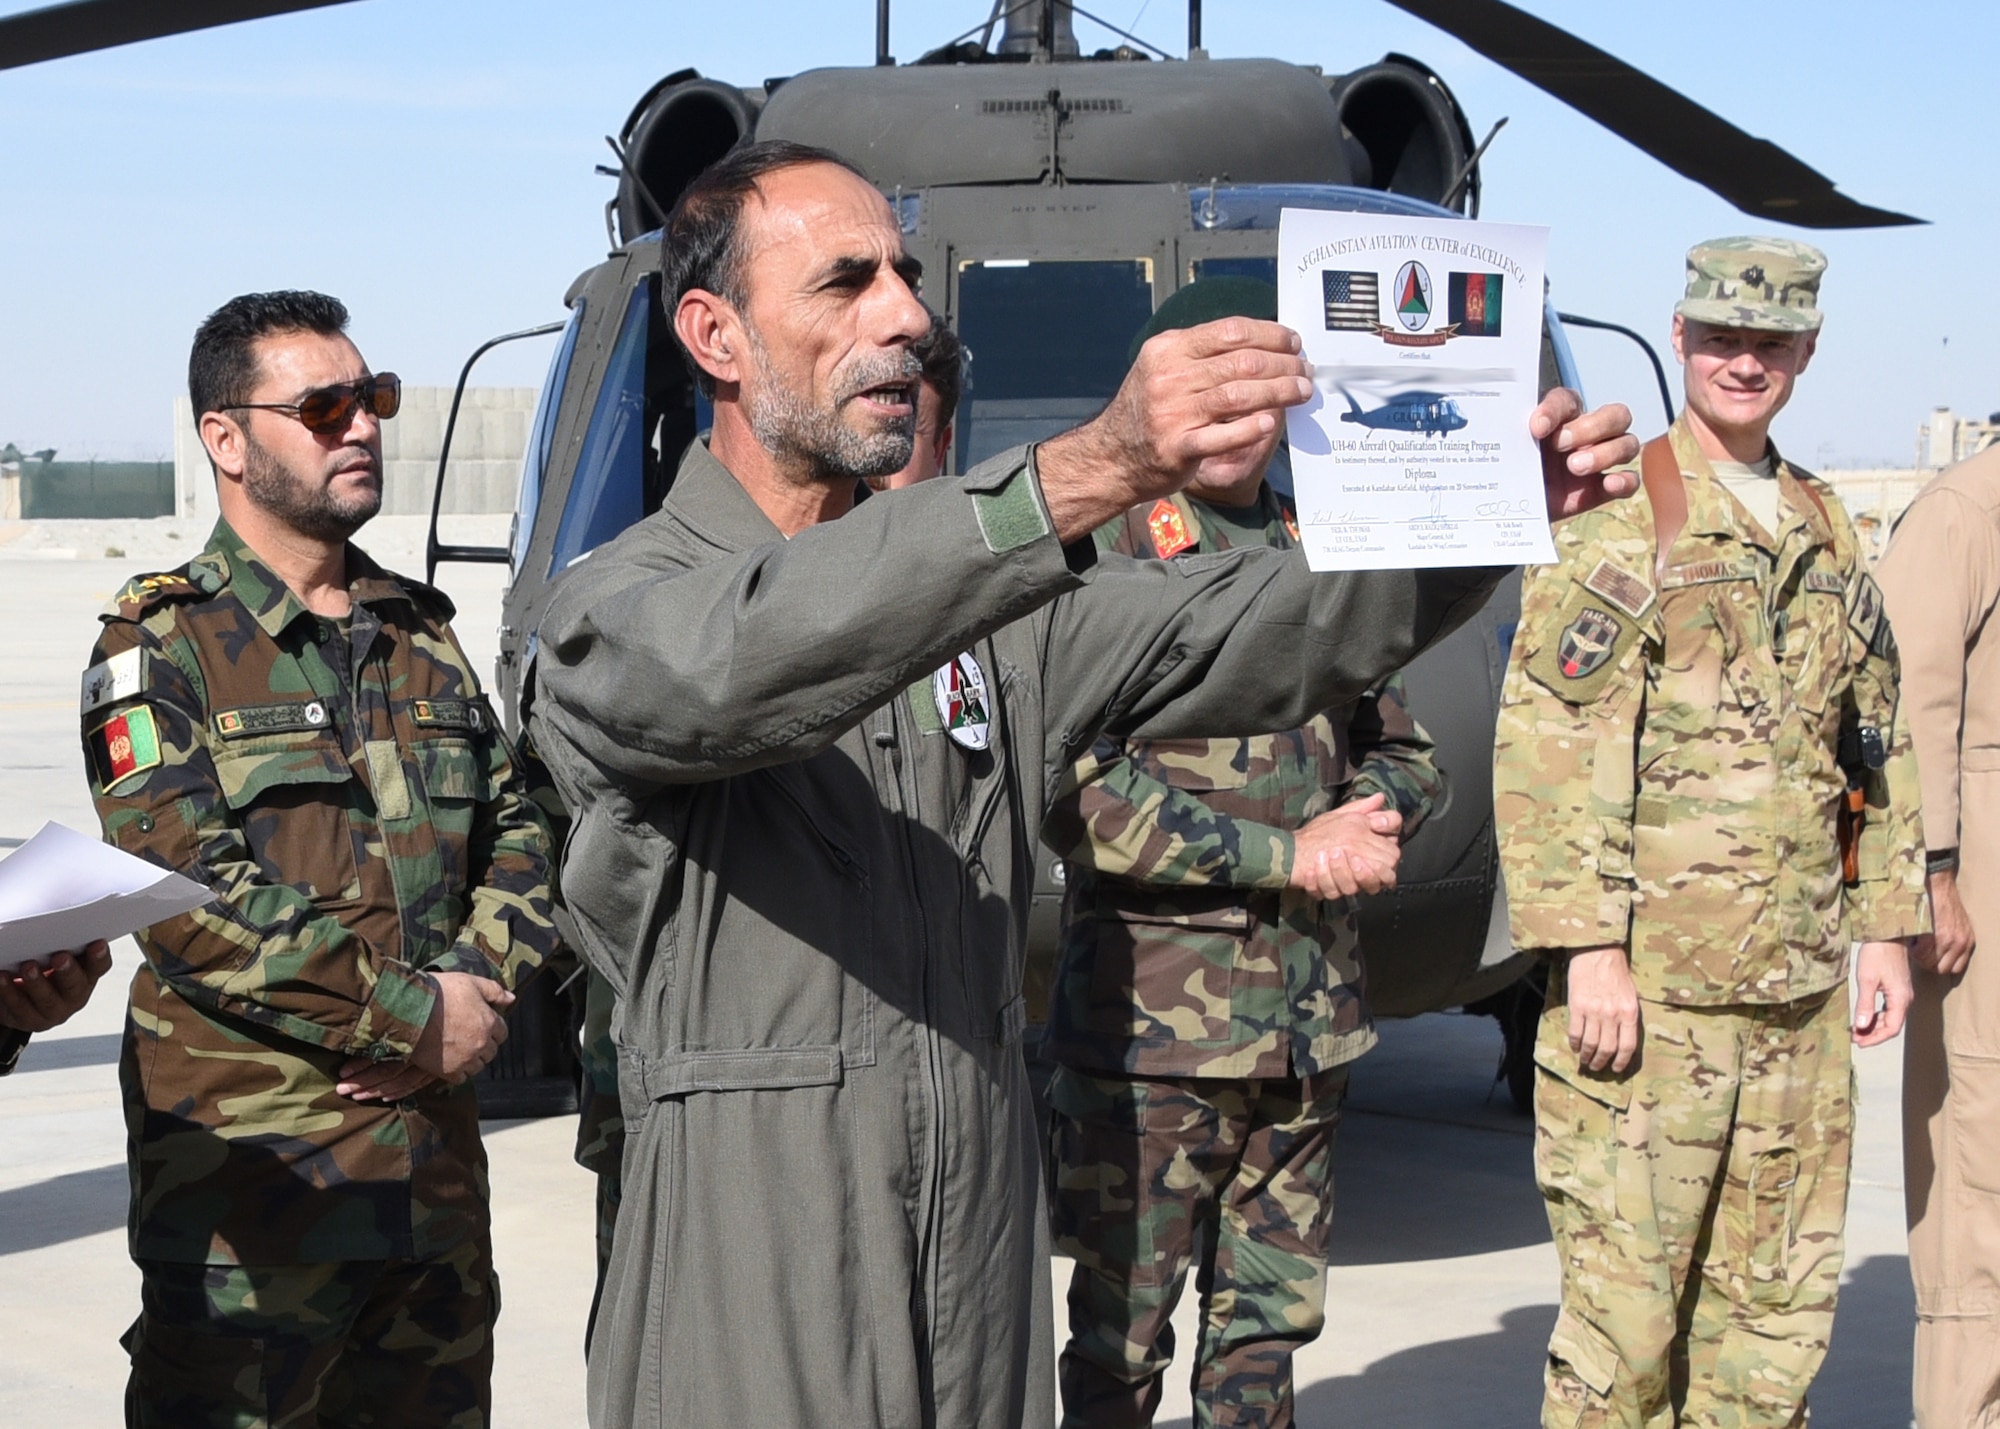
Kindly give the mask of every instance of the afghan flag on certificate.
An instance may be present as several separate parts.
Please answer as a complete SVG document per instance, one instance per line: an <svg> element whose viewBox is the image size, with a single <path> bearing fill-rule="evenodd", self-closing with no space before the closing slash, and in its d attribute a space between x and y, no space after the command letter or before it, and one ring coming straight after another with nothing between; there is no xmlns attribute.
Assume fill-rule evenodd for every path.
<svg viewBox="0 0 2000 1429"><path fill-rule="evenodd" d="M1449 321L1456 326L1458 336L1500 336L1502 332L1502 301L1504 274L1452 272L1449 276Z"/></svg>

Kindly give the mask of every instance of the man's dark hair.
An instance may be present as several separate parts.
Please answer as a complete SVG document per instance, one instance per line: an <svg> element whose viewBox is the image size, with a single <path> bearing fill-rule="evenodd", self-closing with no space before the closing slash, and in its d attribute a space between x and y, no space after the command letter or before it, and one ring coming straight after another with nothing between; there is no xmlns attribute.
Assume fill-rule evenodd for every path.
<svg viewBox="0 0 2000 1429"><path fill-rule="evenodd" d="M938 429L940 433L953 422L961 393L963 376L963 350L961 342L940 316L933 314L929 331L914 344L912 350L922 363L921 380L937 392L939 399Z"/></svg>
<svg viewBox="0 0 2000 1429"><path fill-rule="evenodd" d="M743 207L763 177L786 169L813 164L831 164L867 180L858 168L830 150L783 140L769 140L738 146L703 170L678 197L665 225L662 263L664 308L670 322L686 292L697 289L715 293L740 309L747 301L742 279L745 253L738 238ZM691 372L703 393L713 396L715 381L682 349Z"/></svg>
<svg viewBox="0 0 2000 1429"><path fill-rule="evenodd" d="M296 332L336 335L345 331L349 322L349 312L339 300L310 290L245 294L231 299L207 317L197 330L189 362L189 391L195 419L250 400L260 375L254 345L262 338Z"/></svg>

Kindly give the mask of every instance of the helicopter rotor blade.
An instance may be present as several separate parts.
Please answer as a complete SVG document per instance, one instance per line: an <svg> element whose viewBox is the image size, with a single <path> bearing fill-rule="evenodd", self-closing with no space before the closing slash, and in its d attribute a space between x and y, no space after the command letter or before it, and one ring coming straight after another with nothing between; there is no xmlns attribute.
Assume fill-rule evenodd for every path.
<svg viewBox="0 0 2000 1429"><path fill-rule="evenodd" d="M1926 220L1865 205L1838 192L1832 181L1777 145L1747 133L1640 70L1581 39L1501 0L1388 0L1392 4L1458 38L1479 53L1564 102L1692 181L1705 187L1749 214L1807 228L1852 228L1919 224Z"/></svg>
<svg viewBox="0 0 2000 1429"><path fill-rule="evenodd" d="M343 3L349 0L175 0L171 4L156 0L74 0L0 17L0 69L8 69L176 34Z"/></svg>

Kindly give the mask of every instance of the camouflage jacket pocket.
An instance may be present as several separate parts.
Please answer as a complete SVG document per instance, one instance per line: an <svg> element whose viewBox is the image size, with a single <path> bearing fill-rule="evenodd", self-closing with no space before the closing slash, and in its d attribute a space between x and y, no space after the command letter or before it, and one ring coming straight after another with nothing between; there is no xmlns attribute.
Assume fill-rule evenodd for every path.
<svg viewBox="0 0 2000 1429"><path fill-rule="evenodd" d="M245 840L266 881L301 887L317 898L353 897L360 893L350 812L356 777L343 752L330 738L316 736L301 740L260 741L250 746L216 751L214 760L223 800L239 819Z"/></svg>
<svg viewBox="0 0 2000 1429"><path fill-rule="evenodd" d="M475 745L469 740L454 738L436 738L415 741L413 751L427 794L431 800L484 802L497 796L494 782Z"/></svg>

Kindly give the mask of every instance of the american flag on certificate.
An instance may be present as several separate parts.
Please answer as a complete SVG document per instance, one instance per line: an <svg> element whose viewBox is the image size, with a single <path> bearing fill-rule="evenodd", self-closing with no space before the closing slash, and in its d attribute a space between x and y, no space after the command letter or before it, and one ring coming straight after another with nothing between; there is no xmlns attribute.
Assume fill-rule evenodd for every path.
<svg viewBox="0 0 2000 1429"><path fill-rule="evenodd" d="M1379 288L1377 275L1371 271L1322 270L1326 330L1373 331L1379 323Z"/></svg>

